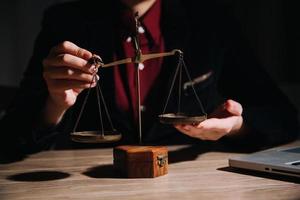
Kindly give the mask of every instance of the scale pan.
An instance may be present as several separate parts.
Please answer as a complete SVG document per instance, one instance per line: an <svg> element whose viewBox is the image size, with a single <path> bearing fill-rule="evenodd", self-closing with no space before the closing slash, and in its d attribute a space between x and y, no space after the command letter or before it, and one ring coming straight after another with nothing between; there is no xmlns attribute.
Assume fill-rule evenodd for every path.
<svg viewBox="0 0 300 200"><path fill-rule="evenodd" d="M166 124L197 124L207 119L207 117L206 115L198 116L189 116L185 114L181 113L166 113L168 114L163 114L159 115L159 119L161 123Z"/></svg>
<svg viewBox="0 0 300 200"><path fill-rule="evenodd" d="M71 133L71 139L76 142L85 143L111 143L119 141L121 139L122 135L115 132L104 132L104 134L103 135L101 131L84 131L80 132L75 132Z"/></svg>

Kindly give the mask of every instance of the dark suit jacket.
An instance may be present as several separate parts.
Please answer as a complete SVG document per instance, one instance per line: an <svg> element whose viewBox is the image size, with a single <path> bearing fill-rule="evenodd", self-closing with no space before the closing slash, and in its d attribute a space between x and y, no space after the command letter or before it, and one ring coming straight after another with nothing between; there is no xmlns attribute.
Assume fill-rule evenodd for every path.
<svg viewBox="0 0 300 200"><path fill-rule="evenodd" d="M244 110L244 122L250 131L249 134L233 139L226 138L221 139L232 144L248 145L275 144L289 140L296 136L296 112L294 108L274 84L266 73L261 69L252 52L242 37L238 27L224 7L213 3L183 0L163 0L161 24L161 28L165 41L165 50L182 49L192 80L208 72L213 72L211 76L205 81L195 85L197 92L201 99L207 113L212 112L225 99L230 98L242 103ZM91 1L81 1L55 6L46 11L42 29L36 41L33 55L26 71L17 97L8 110L7 114L3 120L1 133L6 145L15 150L30 152L48 148L54 143L57 148L69 140L68 134L70 133L85 93L80 95L75 105L68 111L63 120L58 126L43 130L37 130L32 128L38 119L48 94L46 85L42 76L42 61L53 46L63 41L68 40L101 56L105 62L111 62L113 58L113 53L118 45L116 41L116 28L119 5L115 0L101 1ZM191 139L176 131L173 127L160 124L156 116L161 113L175 68L177 60L173 57L164 59L161 75L150 96L147 100L146 110L143 114L143 138L145 143L161 143L167 141L186 141ZM101 83L105 98L115 126L123 135L122 143L135 143L137 139L136 128L131 120L130 114L122 113L115 104L114 87L112 68L100 69ZM96 102L93 93L80 123L80 130L89 130L98 128L97 122L98 118ZM189 87L184 92L182 107L184 111L197 113L201 111ZM174 110L176 106L175 93L171 99L171 104L167 109Z"/></svg>

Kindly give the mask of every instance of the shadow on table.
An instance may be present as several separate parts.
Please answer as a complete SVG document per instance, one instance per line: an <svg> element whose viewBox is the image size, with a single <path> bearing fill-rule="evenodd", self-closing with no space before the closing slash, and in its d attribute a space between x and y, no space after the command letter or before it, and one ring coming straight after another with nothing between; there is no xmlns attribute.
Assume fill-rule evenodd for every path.
<svg viewBox="0 0 300 200"><path fill-rule="evenodd" d="M86 172L81 173L89 177L94 178L119 178L117 179L124 178L120 174L115 171L113 166L112 164L108 164L106 165L102 165L96 166L89 168L85 171Z"/></svg>
<svg viewBox="0 0 300 200"><path fill-rule="evenodd" d="M70 176L70 174L64 172L54 171L35 171L33 172L29 172L21 173L9 176L6 178L7 180L25 182L33 182L48 181L57 180L66 178Z"/></svg>
<svg viewBox="0 0 300 200"><path fill-rule="evenodd" d="M202 143L185 146L176 150L173 150L168 152L168 156L169 162L170 164L175 163L194 160L202 154L209 152L225 152L250 153L256 150L252 149L245 149L231 148L221 143L215 142L206 141L202 141L200 142Z"/></svg>
<svg viewBox="0 0 300 200"><path fill-rule="evenodd" d="M252 170L242 169L230 167L223 167L221 168L216 169L218 170L228 172L241 174L244 175L253 176L270 179L282 181L295 183L300 184L300 179L298 178L285 175L276 174L272 174L265 172L256 171Z"/></svg>
<svg viewBox="0 0 300 200"><path fill-rule="evenodd" d="M169 164L181 162L187 161L191 161L197 159L197 157L204 153L211 151L212 147L211 146L207 146L191 145L192 146L187 146L176 150L170 151L168 153L168 160Z"/></svg>

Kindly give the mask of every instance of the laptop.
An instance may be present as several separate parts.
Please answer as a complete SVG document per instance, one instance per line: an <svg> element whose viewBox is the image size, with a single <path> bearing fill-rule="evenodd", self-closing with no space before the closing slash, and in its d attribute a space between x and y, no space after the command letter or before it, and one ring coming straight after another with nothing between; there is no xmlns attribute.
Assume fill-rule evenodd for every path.
<svg viewBox="0 0 300 200"><path fill-rule="evenodd" d="M286 147L278 147L246 155L234 158L229 158L229 166L232 167L246 169L266 172L296 177L300 177L300 141L296 141L292 146Z"/></svg>

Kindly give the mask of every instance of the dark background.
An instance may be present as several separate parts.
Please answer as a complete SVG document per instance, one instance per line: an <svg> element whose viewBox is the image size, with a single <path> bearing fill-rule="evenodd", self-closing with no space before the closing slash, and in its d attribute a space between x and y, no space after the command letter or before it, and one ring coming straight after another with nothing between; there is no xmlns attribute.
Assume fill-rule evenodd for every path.
<svg viewBox="0 0 300 200"><path fill-rule="evenodd" d="M298 29L300 16L296 1L280 0L219 0L229 5L233 10L234 15L241 23L242 30L262 65L290 98L293 103L300 109L300 32ZM5 1L0 1L0 22L1 26L0 33L0 55L1 61L0 82L0 86L17 87L31 55L34 41L40 29L40 24L44 9L53 4L63 2L67 0L15 0ZM9 101L13 92L6 90L1 93L1 106L6 105Z"/></svg>

